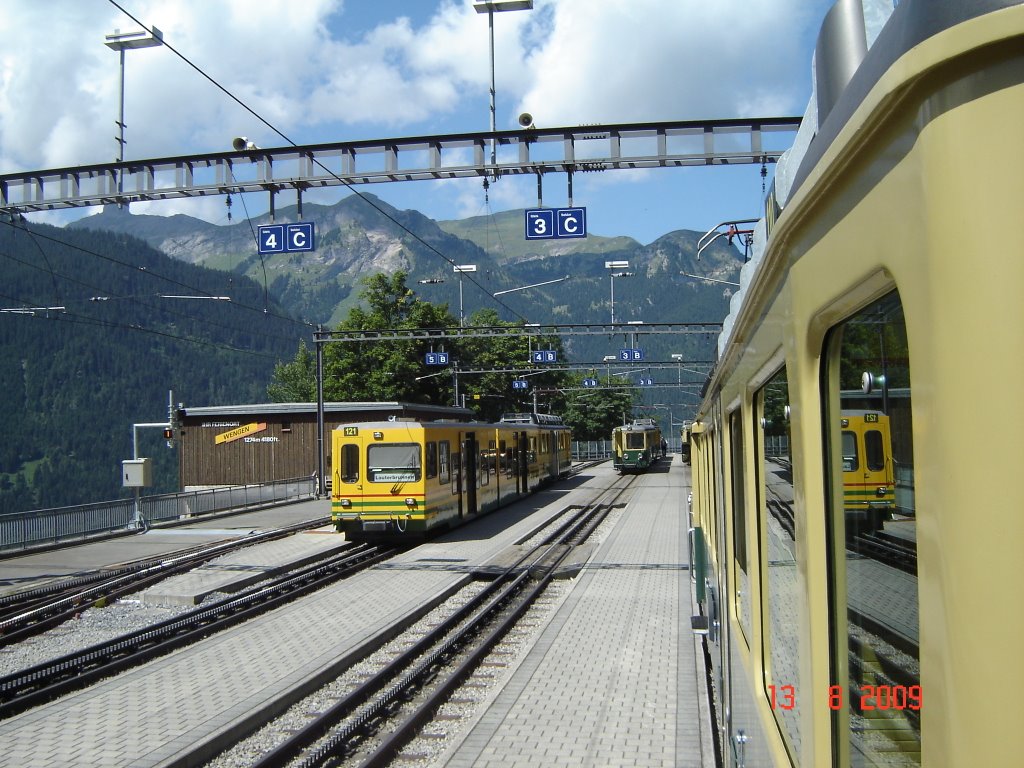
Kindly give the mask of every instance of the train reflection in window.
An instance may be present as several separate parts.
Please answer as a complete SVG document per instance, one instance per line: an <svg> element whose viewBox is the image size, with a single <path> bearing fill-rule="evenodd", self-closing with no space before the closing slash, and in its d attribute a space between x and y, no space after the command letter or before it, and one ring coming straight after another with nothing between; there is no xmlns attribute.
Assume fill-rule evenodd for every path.
<svg viewBox="0 0 1024 768"><path fill-rule="evenodd" d="M911 423L910 359L902 307L898 294L892 293L871 305L833 331L829 344L831 453L834 457L830 474L834 489L830 495L834 553L831 592L835 655L829 702L833 709L839 764L855 766L915 766L920 764L920 711L922 703L919 664L918 586L916 568L916 511L913 499L913 447Z"/></svg>
<svg viewBox="0 0 1024 768"><path fill-rule="evenodd" d="M757 486L763 496L759 500L764 532L762 554L767 560L761 571L766 574L765 606L762 611L766 624L763 640L766 660L765 695L771 704L779 727L784 735L791 757L800 755L800 698L797 693L807 688L800 679L798 630L803 622L799 612L804 591L796 558L796 527L789 425L789 392L786 371L784 367L774 375L757 394L755 401L755 433L758 437L759 475Z"/></svg>

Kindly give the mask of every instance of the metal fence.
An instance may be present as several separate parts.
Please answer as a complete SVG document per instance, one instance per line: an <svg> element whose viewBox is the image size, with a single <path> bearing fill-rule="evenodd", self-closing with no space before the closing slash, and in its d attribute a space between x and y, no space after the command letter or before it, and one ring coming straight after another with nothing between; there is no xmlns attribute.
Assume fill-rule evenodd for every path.
<svg viewBox="0 0 1024 768"><path fill-rule="evenodd" d="M129 528L137 520L135 500L130 498L75 506L0 515L0 552L20 551L42 546L83 539ZM312 498L316 491L316 481L307 477L259 484L218 488L140 497L138 511L147 525L185 520L204 514L232 509L241 511L304 498Z"/></svg>
<svg viewBox="0 0 1024 768"><path fill-rule="evenodd" d="M571 449L572 453L572 459L575 461L586 461L602 459L606 459L611 457L611 440L600 440L598 441L573 441Z"/></svg>

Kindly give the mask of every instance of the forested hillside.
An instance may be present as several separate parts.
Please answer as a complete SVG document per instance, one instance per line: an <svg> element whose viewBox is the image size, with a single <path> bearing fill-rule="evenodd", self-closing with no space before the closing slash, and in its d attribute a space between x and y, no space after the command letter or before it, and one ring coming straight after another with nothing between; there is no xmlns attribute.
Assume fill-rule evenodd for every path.
<svg viewBox="0 0 1024 768"><path fill-rule="evenodd" d="M288 318L278 306L267 301L262 286L245 277L233 276L167 257L135 238L98 231L61 229L0 223L0 261L4 274L0 298L0 513L121 497L120 462L132 456L132 424L166 421L169 389L176 400L192 406L264 401L275 362L293 358L300 338L310 338L310 329ZM141 429L139 455L155 458L155 491L177 489L175 453L166 446L159 429Z"/></svg>

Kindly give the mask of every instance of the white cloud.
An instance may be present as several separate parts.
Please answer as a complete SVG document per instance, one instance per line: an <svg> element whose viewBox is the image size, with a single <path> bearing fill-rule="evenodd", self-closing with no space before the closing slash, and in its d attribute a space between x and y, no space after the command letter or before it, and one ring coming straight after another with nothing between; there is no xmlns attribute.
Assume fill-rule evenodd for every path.
<svg viewBox="0 0 1024 768"><path fill-rule="evenodd" d="M487 17L472 10L472 0L436 0L424 14L421 0L388 0L369 7L341 0L216 0L131 0L127 6L143 23L159 26L168 42L248 106L299 144L362 138L484 130L488 123L489 67ZM534 11L494 15L498 129L514 128L519 112L530 111L539 126L800 113L809 94L809 30L822 17L829 0L537 0ZM103 45L105 34L138 26L103 0L6 0L0 20L0 173L106 162L116 158L115 125L118 102L118 54ZM287 143L166 47L126 52L126 158L158 157L228 150L231 137L245 135L264 147ZM433 215L445 217L477 212L483 197L478 180L432 196ZM491 189L491 208L534 206L536 183L528 179L498 183ZM636 178L619 173L588 180L590 188L637 187ZM223 219L223 200L198 206L205 216ZM564 198L564 181L545 184L545 198ZM185 209L164 203L148 207L156 214Z"/></svg>

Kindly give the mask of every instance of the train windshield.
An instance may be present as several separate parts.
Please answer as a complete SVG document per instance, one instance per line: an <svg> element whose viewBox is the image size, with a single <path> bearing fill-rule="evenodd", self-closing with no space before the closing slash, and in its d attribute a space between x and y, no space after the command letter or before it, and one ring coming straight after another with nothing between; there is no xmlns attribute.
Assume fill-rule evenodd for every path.
<svg viewBox="0 0 1024 768"><path fill-rule="evenodd" d="M385 483L408 482L417 482L421 477L421 456L420 445L413 443L401 443L397 444L379 444L371 445L368 449L367 463L369 477L372 482Z"/></svg>
<svg viewBox="0 0 1024 768"><path fill-rule="evenodd" d="M645 441L644 439L645 433L641 432L630 432L626 434L626 449L643 449L645 446Z"/></svg>

